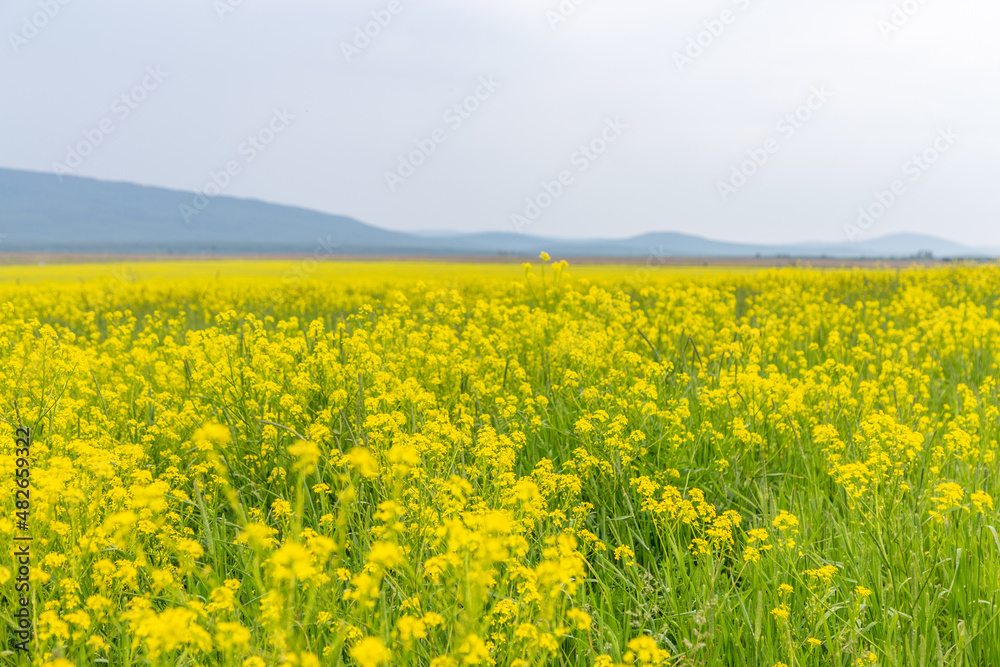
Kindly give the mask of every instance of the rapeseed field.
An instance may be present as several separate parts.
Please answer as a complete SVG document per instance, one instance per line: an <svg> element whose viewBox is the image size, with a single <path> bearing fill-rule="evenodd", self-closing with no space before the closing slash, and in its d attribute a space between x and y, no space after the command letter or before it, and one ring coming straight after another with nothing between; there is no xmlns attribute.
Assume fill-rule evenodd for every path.
<svg viewBox="0 0 1000 667"><path fill-rule="evenodd" d="M1000 337L1000 268L993 266L895 270L698 270L568 266L544 256L530 265L217 263L0 269L0 592L4 665L406 666L881 666L1000 665L1000 536L997 531Z"/></svg>

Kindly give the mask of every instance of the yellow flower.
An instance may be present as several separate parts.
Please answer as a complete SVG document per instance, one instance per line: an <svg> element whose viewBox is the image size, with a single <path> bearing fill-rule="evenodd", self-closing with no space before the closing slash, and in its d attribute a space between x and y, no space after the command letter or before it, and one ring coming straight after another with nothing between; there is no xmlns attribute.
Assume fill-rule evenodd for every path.
<svg viewBox="0 0 1000 667"><path fill-rule="evenodd" d="M186 608L169 608L159 613L150 608L148 601L139 602L142 598L135 598L132 609L121 616L128 621L137 640L147 648L151 660L155 661L162 655L184 647L190 650L206 651L212 646L211 636L196 623L198 616L196 611Z"/></svg>
<svg viewBox="0 0 1000 667"><path fill-rule="evenodd" d="M221 446L230 442L230 431L228 427L215 423L208 423L194 433L192 440L197 443L200 442L210 443Z"/></svg>
<svg viewBox="0 0 1000 667"><path fill-rule="evenodd" d="M46 640L51 638L60 639L70 639L70 633L69 625L59 618L59 614L55 611L50 610L40 613L38 619L38 634L41 639Z"/></svg>
<svg viewBox="0 0 1000 667"><path fill-rule="evenodd" d="M223 586L215 588L210 594L208 603L205 608L206 612L210 613L218 611L232 611L235 607L235 592L240 588L240 581L233 579L227 579Z"/></svg>
<svg viewBox="0 0 1000 667"><path fill-rule="evenodd" d="M877 655L873 652L869 651L860 657L855 660L855 665L858 667L871 667L877 664Z"/></svg>
<svg viewBox="0 0 1000 667"><path fill-rule="evenodd" d="M406 561L405 557L400 547L393 543L380 541L373 544L369 552L368 557L369 562L376 564L384 568L389 569L393 568Z"/></svg>
<svg viewBox="0 0 1000 667"><path fill-rule="evenodd" d="M374 457L370 451L366 449L357 447L351 449L344 457L346 462L359 473L362 477L371 479L378 476L378 465Z"/></svg>
<svg viewBox="0 0 1000 667"><path fill-rule="evenodd" d="M271 507L272 512L275 518L280 519L291 515L293 512L292 506L290 502L279 497L272 502Z"/></svg>
<svg viewBox="0 0 1000 667"><path fill-rule="evenodd" d="M540 258L543 262L547 262L550 261L551 257L550 256L547 252L543 251L539 253L539 260Z"/></svg>
<svg viewBox="0 0 1000 667"><path fill-rule="evenodd" d="M530 641L537 639L539 632L537 627L530 623L520 623L514 633L515 637L519 639L524 639Z"/></svg>
<svg viewBox="0 0 1000 667"><path fill-rule="evenodd" d="M794 515L782 509L775 518L772 523L775 528L782 532L797 532L797 528L799 524L798 518Z"/></svg>
<svg viewBox="0 0 1000 667"><path fill-rule="evenodd" d="M977 509L980 512L984 513L988 511L992 511L994 507L994 503L992 497L987 493L980 491L976 491L971 494L970 499Z"/></svg>
<svg viewBox="0 0 1000 667"><path fill-rule="evenodd" d="M315 442L299 440L288 447L288 451L296 460L292 468L293 471L301 471L309 475L315 469L316 465L320 458L320 449Z"/></svg>
<svg viewBox="0 0 1000 667"><path fill-rule="evenodd" d="M490 659L489 651L486 645L481 638L474 634L468 634L459 646L458 651L461 656L461 664L466 665L477 665Z"/></svg>
<svg viewBox="0 0 1000 667"><path fill-rule="evenodd" d="M219 622L216 627L216 633L215 638L217 646L224 651L228 651L234 648L246 647L250 644L251 636L249 629L237 622Z"/></svg>
<svg viewBox="0 0 1000 667"><path fill-rule="evenodd" d="M964 490L959 484L952 482L946 482L935 485L935 492L937 495L931 498L936 504L937 512L943 512L960 506L965 494Z"/></svg>
<svg viewBox="0 0 1000 667"><path fill-rule="evenodd" d="M90 628L91 624L91 616L82 610L75 610L77 611L68 612L63 615L63 618L78 629L72 633L75 639L84 636L86 630Z"/></svg>
<svg viewBox="0 0 1000 667"><path fill-rule="evenodd" d="M826 585L830 584L833 577L838 573L839 568L830 564L816 569L805 570L803 573L808 576L821 582Z"/></svg>
<svg viewBox="0 0 1000 667"><path fill-rule="evenodd" d="M421 461L419 450L410 443L398 443L389 450L387 457L390 463L407 468L419 465Z"/></svg>
<svg viewBox="0 0 1000 667"><path fill-rule="evenodd" d="M271 566L272 577L280 581L284 580L289 581L293 580L304 581L316 574L316 568L314 567L312 553L304 546L296 542L285 542L271 557L268 562Z"/></svg>
<svg viewBox="0 0 1000 667"><path fill-rule="evenodd" d="M256 550L266 550L272 548L277 544L273 537L276 531L272 528L262 523L250 523L245 526L237 537L237 543L241 544L245 544Z"/></svg>
<svg viewBox="0 0 1000 667"><path fill-rule="evenodd" d="M357 662L360 667L376 667L388 663L391 659L391 654L379 637L368 636L359 641L350 649L349 653L352 659Z"/></svg>
<svg viewBox="0 0 1000 667"><path fill-rule="evenodd" d="M422 620L410 615L403 615L397 623L400 640L406 643L416 639L421 639L426 638L426 623Z"/></svg>
<svg viewBox="0 0 1000 667"><path fill-rule="evenodd" d="M651 637L643 635L630 640L627 644L630 655L623 656L627 662L632 662L637 659L642 667L651 666L663 665L670 659L670 655L668 651L658 648L655 640Z"/></svg>
<svg viewBox="0 0 1000 667"><path fill-rule="evenodd" d="M188 539L182 539L177 541L176 545L178 550L187 557L193 560L199 558L204 555L204 549L200 543L194 540Z"/></svg>
<svg viewBox="0 0 1000 667"><path fill-rule="evenodd" d="M379 596L380 588L380 577L373 576L367 572L361 572L351 577L351 582L352 588L345 590L343 596L345 600L356 600L365 604L370 607L374 605L373 600Z"/></svg>
<svg viewBox="0 0 1000 667"><path fill-rule="evenodd" d="M593 622L591 617L586 613L578 609L571 609L567 614L567 618L575 623L577 630L590 630Z"/></svg>
<svg viewBox="0 0 1000 667"><path fill-rule="evenodd" d="M89 637L86 643L86 645L96 652L105 652L111 647L102 636L95 634Z"/></svg>
<svg viewBox="0 0 1000 667"><path fill-rule="evenodd" d="M437 613L433 612L426 612L421 620L429 627L439 627L444 625L445 621L444 617Z"/></svg>
<svg viewBox="0 0 1000 667"><path fill-rule="evenodd" d="M631 547L625 545L621 545L614 550L614 557L616 561L623 561L623 565L635 565L635 554Z"/></svg>

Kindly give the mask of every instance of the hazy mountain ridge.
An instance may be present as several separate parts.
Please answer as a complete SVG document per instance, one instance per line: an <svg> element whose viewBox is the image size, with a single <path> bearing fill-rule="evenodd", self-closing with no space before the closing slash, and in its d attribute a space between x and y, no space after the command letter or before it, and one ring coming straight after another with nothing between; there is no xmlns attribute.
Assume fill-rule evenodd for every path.
<svg viewBox="0 0 1000 667"><path fill-rule="evenodd" d="M828 257L841 258L907 257L930 252L936 257L990 257L1000 255L997 249L973 248L939 238L913 234L899 234L853 243L830 244L816 243L781 245L729 243L676 232L653 232L626 239L567 240L501 232L467 234L427 231L412 234L382 229L351 218L294 207L223 196L195 201L195 193L140 185L91 179L0 168L0 252L31 252L137 254L253 253L257 254L316 253L328 255L536 255L542 250L563 256L624 257Z"/></svg>

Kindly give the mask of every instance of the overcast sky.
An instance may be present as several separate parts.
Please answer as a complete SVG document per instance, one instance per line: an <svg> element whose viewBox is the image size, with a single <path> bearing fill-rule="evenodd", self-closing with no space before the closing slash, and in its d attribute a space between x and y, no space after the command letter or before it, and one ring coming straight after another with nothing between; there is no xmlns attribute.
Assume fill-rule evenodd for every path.
<svg viewBox="0 0 1000 667"><path fill-rule="evenodd" d="M0 7L0 166L202 191L216 174L224 194L318 209L396 230L514 231L560 237L623 237L650 231L677 230L719 239L778 243L876 237L900 231L927 233L971 244L1000 246L1000 124L1000 4L993 0L498 0L144 0L9 0Z"/></svg>

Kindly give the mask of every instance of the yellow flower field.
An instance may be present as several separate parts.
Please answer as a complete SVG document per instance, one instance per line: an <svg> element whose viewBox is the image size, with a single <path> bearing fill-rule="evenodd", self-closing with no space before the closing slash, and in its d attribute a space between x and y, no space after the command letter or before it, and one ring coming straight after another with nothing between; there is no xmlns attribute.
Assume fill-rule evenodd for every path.
<svg viewBox="0 0 1000 667"><path fill-rule="evenodd" d="M778 666L1000 665L1000 535L997 531L1000 337L1000 267L868 271L649 269L535 261L533 266L494 264L224 262L0 268L0 537L1 664L303 666ZM16 612L29 609L32 636L19 651ZM30 544L30 573L24 586L19 550ZM31 429L30 447L17 440L19 426Z"/></svg>

